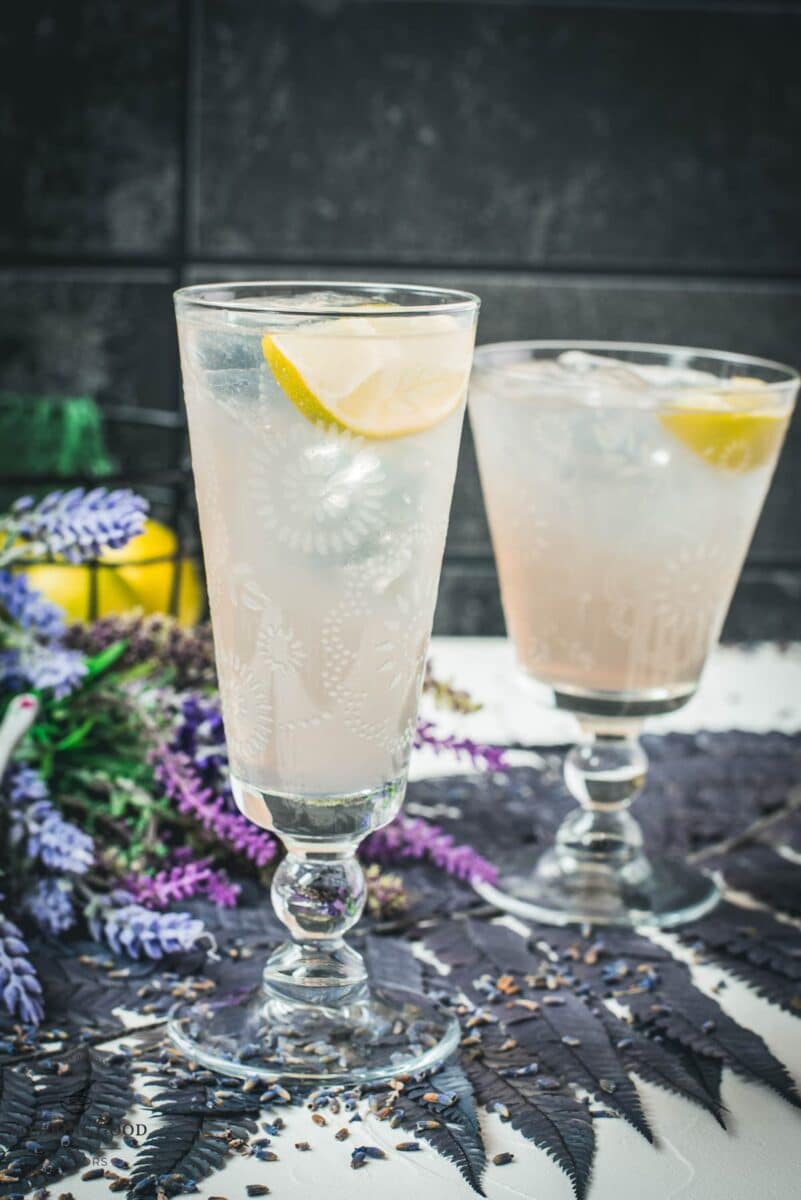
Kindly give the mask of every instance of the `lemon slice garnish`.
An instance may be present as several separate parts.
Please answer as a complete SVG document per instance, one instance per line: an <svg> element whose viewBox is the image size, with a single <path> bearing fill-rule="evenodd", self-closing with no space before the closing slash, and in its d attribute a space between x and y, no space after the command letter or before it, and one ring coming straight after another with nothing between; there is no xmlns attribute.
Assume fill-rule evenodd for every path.
<svg viewBox="0 0 801 1200"><path fill-rule="evenodd" d="M285 333L265 335L262 340L263 354L284 394L309 421L322 421L368 438L392 438L420 432L438 424L460 406L465 394L470 366L473 334L446 315L438 317L397 317L390 321L359 316L345 317Z"/></svg>
<svg viewBox="0 0 801 1200"><path fill-rule="evenodd" d="M696 454L714 467L734 473L743 473L772 461L778 453L787 423L787 412L766 409L759 394L764 385L757 379L735 378L730 380L726 389L713 393L699 393L696 407L690 407L694 402L691 396L685 397L682 406L660 414L661 423Z"/></svg>

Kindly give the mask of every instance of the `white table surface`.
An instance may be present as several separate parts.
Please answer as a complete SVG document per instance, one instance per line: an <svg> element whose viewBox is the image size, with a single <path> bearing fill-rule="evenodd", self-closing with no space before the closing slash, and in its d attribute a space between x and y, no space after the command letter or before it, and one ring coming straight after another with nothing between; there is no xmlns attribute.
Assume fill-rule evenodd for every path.
<svg viewBox="0 0 801 1200"><path fill-rule="evenodd" d="M747 1083L725 1069L721 1095L729 1114L726 1133L703 1110L639 1078L636 1082L659 1145L651 1146L621 1119L596 1122L596 1155L588 1200L794 1200L801 1195L801 1114L762 1085ZM335 1124L319 1130L305 1109L285 1109L286 1131L272 1144L280 1161L266 1164L239 1157L202 1185L200 1195L240 1200L249 1182L266 1182L277 1200L464 1200L473 1194L456 1170L430 1147L410 1156L392 1150L403 1135L366 1114L356 1139L340 1144L333 1139ZM683 711L648 723L653 731L735 728L793 731L801 729L801 644L780 650L768 644L754 649L721 648L713 655L698 693ZM568 741L575 734L571 718L539 708L524 684L516 677L509 645L501 639L434 639L431 653L436 675L470 691L485 706L478 713L456 718L424 701L424 712L444 729L459 729L478 740L538 743ZM515 1157L510 1166L488 1166L484 1187L490 1200L570 1200L573 1193L566 1176L539 1150L495 1116L479 1113L489 1156L510 1149ZM769 1004L717 967L692 966L695 983L705 991L725 976L728 986L716 998L733 1017L759 1034L788 1068L801 1091L801 1020ZM361 1142L382 1146L390 1157L356 1173L349 1169L350 1147ZM465 767L426 751L415 754L412 773L415 778ZM105 1195L105 1184L70 1181L52 1191L71 1190L78 1200ZM309 1140L313 1150L304 1154L293 1149L295 1140ZM678 954L675 937L660 936ZM514 752L512 761L525 763L526 753ZM139 1117L152 1125L152 1117L143 1111Z"/></svg>

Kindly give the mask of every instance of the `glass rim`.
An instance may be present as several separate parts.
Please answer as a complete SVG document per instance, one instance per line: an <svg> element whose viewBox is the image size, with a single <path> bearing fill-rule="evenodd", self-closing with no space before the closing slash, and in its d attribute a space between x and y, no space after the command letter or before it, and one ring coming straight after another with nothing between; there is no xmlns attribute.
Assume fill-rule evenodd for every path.
<svg viewBox="0 0 801 1200"><path fill-rule="evenodd" d="M761 381L760 392L781 390L801 384L801 375L797 369L779 361L747 354L679 344L594 340L544 339L532 339L484 343L475 347L473 365L492 371L491 359L497 352L539 350L579 350L589 352L607 351L630 352L662 358L668 355L680 354L690 359L701 358L742 367L754 367L776 373L784 377L768 381ZM548 391L563 390L573 392L586 389L589 382L548 380ZM671 392L714 390L715 384L686 383L670 386ZM507 364L502 373L508 377L509 372Z"/></svg>
<svg viewBox="0 0 801 1200"><path fill-rule="evenodd" d="M448 314L476 311L480 308L480 297L474 293L431 285L355 280L248 280L188 285L173 292L173 301L203 309L309 317L342 317L363 315L352 305L306 306L281 302L281 295L296 291L342 291L381 293L409 293L422 297L420 302L369 311L369 318L389 319L400 316ZM257 296L261 303L240 305L231 297L216 297L208 293L231 291L235 289L244 292L272 291L273 295Z"/></svg>

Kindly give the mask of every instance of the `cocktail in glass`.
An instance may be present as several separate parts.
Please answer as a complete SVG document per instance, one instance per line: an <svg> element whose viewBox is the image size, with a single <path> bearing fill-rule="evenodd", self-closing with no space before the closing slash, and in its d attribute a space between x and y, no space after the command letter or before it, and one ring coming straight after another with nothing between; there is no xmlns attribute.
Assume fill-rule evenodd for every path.
<svg viewBox="0 0 801 1200"><path fill-rule="evenodd" d="M497 885L481 884L482 895L516 914L558 923L573 921L671 925L698 916L716 903L714 880L682 862L649 857L644 850L639 827L627 809L646 781L647 759L636 737L645 717L672 711L690 699L721 627L777 461L799 383L795 371L760 359L681 348L607 344L530 342L482 346L475 355L470 411L509 634L522 669L556 705L577 715L584 737L566 758L565 782L580 806L559 828L555 846L534 863L525 851L505 863Z"/></svg>
<svg viewBox="0 0 801 1200"><path fill-rule="evenodd" d="M175 295L181 360L218 670L234 794L242 814L279 837L288 851L274 874L271 900L292 938L269 957L257 994L218 1006L205 1005L172 1023L173 1037L194 1059L235 1074L348 1080L373 1078L432 1064L452 1050L458 1030L422 997L405 990L389 995L369 986L363 958L342 939L362 912L366 885L355 855L360 840L395 817L402 801L440 572L479 303L469 293L367 284L259 283L186 288Z"/></svg>

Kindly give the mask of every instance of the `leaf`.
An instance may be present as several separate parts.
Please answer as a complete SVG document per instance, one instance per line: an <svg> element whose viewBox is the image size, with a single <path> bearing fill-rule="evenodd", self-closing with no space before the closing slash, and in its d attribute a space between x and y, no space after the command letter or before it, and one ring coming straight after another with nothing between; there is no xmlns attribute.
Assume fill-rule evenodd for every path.
<svg viewBox="0 0 801 1200"><path fill-rule="evenodd" d="M635 1015L644 1026L657 1029L700 1055L716 1058L746 1079L763 1082L796 1107L801 1107L801 1099L786 1068L771 1052L760 1036L740 1025L720 1008L715 1001L697 989L691 982L688 970L684 964L673 961L661 965L662 984L659 993L631 996L629 1003Z"/></svg>
<svg viewBox="0 0 801 1200"><path fill-rule="evenodd" d="M711 916L679 931L682 940L693 947L703 960L716 963L755 990L757 994L792 1014L801 1016L801 947L797 931L793 926L780 922L763 910L742 908L729 902L722 902Z"/></svg>
<svg viewBox="0 0 801 1200"><path fill-rule="evenodd" d="M713 1096L694 1070L683 1061L684 1055L666 1049L664 1045L653 1039L648 1039L607 1010L602 1016L604 1024L626 1070L638 1074L641 1078L687 1099L708 1111L724 1129L723 1108L720 1103L719 1088Z"/></svg>
<svg viewBox="0 0 801 1200"><path fill-rule="evenodd" d="M28 1102L28 1121L24 1139L18 1138L5 1152L5 1167L31 1187L41 1187L77 1170L87 1162L87 1156L112 1143L131 1101L130 1068L123 1056L109 1056L83 1047L76 1052L40 1061L31 1083L34 1087L32 1121Z"/></svg>
<svg viewBox="0 0 801 1200"><path fill-rule="evenodd" d="M530 1077L505 1077L499 1074L497 1063L487 1056L466 1063L466 1071L473 1085L478 1102L492 1111L502 1105L508 1112L511 1126L549 1155L571 1180L577 1200L584 1200L590 1178L595 1146L592 1119L587 1109L567 1091L549 1092L539 1090Z"/></svg>
<svg viewBox="0 0 801 1200"><path fill-rule="evenodd" d="M33 1079L27 1071L6 1067L0 1073L0 1150L5 1155L14 1147L26 1139L32 1127L35 1118L36 1102Z"/></svg>
<svg viewBox="0 0 801 1200"><path fill-rule="evenodd" d="M728 964L735 958L784 976L790 980L801 981L801 946L796 928L780 922L767 912L757 909L745 909L724 900L712 915L678 931L683 941L690 944L701 943L700 948L722 959Z"/></svg>
<svg viewBox="0 0 801 1200"><path fill-rule="evenodd" d="M695 1054L687 1047L660 1034L662 1038L661 1045L684 1066L685 1070L694 1077L713 1105L723 1113L725 1110L722 1104L721 1093L723 1066L721 1059Z"/></svg>
<svg viewBox="0 0 801 1200"><path fill-rule="evenodd" d="M89 678L95 678L111 668L122 656L128 647L128 640L120 640L113 643L97 654L86 660L87 674Z"/></svg>
<svg viewBox="0 0 801 1200"><path fill-rule="evenodd" d="M88 717L82 723L63 738L55 744L55 750L60 751L69 750L78 747L86 738L89 733L96 723L95 717Z"/></svg>
<svg viewBox="0 0 801 1200"><path fill-rule="evenodd" d="M558 995L541 995L540 1013L514 1026L514 1037L536 1057L544 1058L554 1072L564 1075L570 1082L584 1087L615 1109L650 1142L653 1138L635 1086L620 1062L602 1020L583 1000L568 989L561 988ZM470 940L487 957L496 977L508 972L518 977L518 985L528 975L537 975L540 961L530 952L525 939L504 926L470 920L464 924ZM534 997L538 995L536 990L523 988L526 996Z"/></svg>
<svg viewBox="0 0 801 1200"><path fill-rule="evenodd" d="M771 908L801 918L801 866L783 857L766 845L746 845L729 854L719 862L729 888L748 893Z"/></svg>
<svg viewBox="0 0 801 1200"><path fill-rule="evenodd" d="M475 1106L475 1101L471 1084L458 1063L451 1060L444 1067L421 1082L408 1084L399 1097L398 1104L403 1111L402 1127L412 1130L457 1167L464 1179L477 1194L484 1196L482 1178L486 1165L486 1156ZM422 1100L423 1095L434 1093L456 1097L451 1104L436 1104ZM415 1130L417 1123L433 1119L439 1121L440 1125L437 1129Z"/></svg>
<svg viewBox="0 0 801 1200"><path fill-rule="evenodd" d="M158 1182L159 1177L172 1174L183 1177L184 1182L203 1180L221 1167L234 1152L228 1139L246 1139L256 1128L255 1123L246 1117L234 1119L230 1116L213 1115L200 1110L200 1097L182 1096L171 1093L162 1094L160 1105L153 1110L165 1118L163 1124L149 1133L138 1154L130 1175L131 1191L140 1200L155 1197L163 1188L167 1195L184 1190L177 1178L172 1185ZM204 1094L206 1089L197 1089Z"/></svg>

